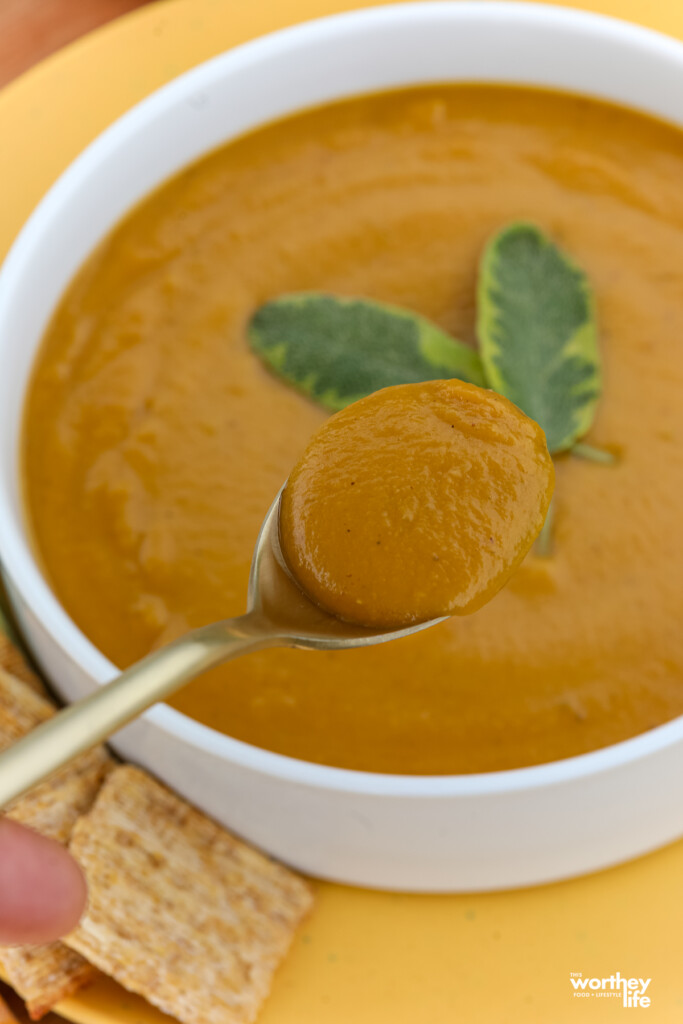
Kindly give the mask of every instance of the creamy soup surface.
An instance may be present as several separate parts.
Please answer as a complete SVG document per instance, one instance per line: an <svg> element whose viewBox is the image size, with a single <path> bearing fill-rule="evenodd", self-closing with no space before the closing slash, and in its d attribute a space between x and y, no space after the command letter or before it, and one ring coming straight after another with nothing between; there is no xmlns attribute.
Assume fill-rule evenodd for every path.
<svg viewBox="0 0 683 1024"><path fill-rule="evenodd" d="M489 86L443 86L354 99L265 127L199 162L143 202L91 257L65 295L43 342L28 397L23 439L26 505L37 551L59 599L86 635L117 664L123 667L190 628L243 612L252 547L265 511L326 413L267 372L246 344L245 325L257 306L281 293L311 289L371 297L415 309L474 345L476 268L486 239L510 219L537 222L586 269L596 290L605 373L605 393L589 441L619 452L619 464L611 468L564 456L556 460L554 551L549 559L530 555L504 590L479 612L383 647L339 653L263 651L211 672L186 687L171 703L201 722L255 745L315 762L378 772L453 774L515 768L577 755L635 735L683 713L682 593L683 421L683 133L649 118L592 100L539 91Z"/></svg>
<svg viewBox="0 0 683 1024"><path fill-rule="evenodd" d="M510 401L494 391L450 378L383 388L339 411L317 431L289 476L280 501L279 536L283 559L302 591L318 605L341 620L388 631L451 615L470 615L492 599L523 561L546 521L554 484L554 468L543 430Z"/></svg>

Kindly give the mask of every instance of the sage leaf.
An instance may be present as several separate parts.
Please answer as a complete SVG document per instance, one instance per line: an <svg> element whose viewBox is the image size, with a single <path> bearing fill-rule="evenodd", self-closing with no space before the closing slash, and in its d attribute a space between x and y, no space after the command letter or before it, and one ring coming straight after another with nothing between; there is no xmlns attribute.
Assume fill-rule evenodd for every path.
<svg viewBox="0 0 683 1024"><path fill-rule="evenodd" d="M482 360L489 386L510 399L543 428L551 454L567 450L588 431L593 420L602 385L594 298L586 275L535 225L518 221L506 227L490 240L484 252L478 286L478 333Z"/></svg>
<svg viewBox="0 0 683 1024"><path fill-rule="evenodd" d="M485 387L485 378L478 353L441 330L428 319L404 309L361 298L344 298L322 293L299 293L282 296L261 306L253 316L248 328L248 339L252 348L271 369L291 385L334 412L377 390L392 385L455 377Z"/></svg>
<svg viewBox="0 0 683 1024"><path fill-rule="evenodd" d="M533 552L537 557L546 559L551 557L553 548L554 506L555 499L553 495L551 499L543 526L534 544Z"/></svg>
<svg viewBox="0 0 683 1024"><path fill-rule="evenodd" d="M611 451L581 442L576 442L571 449L573 455L588 461L592 461L604 465L616 465L618 461L617 456Z"/></svg>

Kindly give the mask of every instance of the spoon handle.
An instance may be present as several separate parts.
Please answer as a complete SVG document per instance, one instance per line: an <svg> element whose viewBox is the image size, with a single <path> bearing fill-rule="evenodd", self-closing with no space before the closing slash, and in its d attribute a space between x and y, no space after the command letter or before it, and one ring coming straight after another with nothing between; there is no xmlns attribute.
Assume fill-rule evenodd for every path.
<svg viewBox="0 0 683 1024"><path fill-rule="evenodd" d="M251 628L249 615L200 629L151 654L82 700L64 709L32 731L0 755L0 809L5 807L79 755L106 739L149 707L168 696L203 671L253 650L275 644L274 638Z"/></svg>

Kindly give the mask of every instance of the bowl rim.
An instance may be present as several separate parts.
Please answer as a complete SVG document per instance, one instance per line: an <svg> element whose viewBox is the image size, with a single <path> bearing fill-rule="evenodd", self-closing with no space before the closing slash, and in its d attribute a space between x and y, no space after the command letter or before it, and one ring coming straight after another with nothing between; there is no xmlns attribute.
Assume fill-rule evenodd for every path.
<svg viewBox="0 0 683 1024"><path fill-rule="evenodd" d="M125 137L130 126L150 120L176 100L206 86L223 66L261 58L286 46L291 37L314 45L317 37L335 30L337 25L379 26L399 20L424 20L446 12L456 21L473 18L482 21L503 19L561 30L565 27L668 55L680 64L683 78L683 43L661 33L611 17L558 6L512 0L429 0L373 7L322 17L272 32L213 57L162 86L118 118L71 163L39 203L20 232L0 271L0 320L4 304L9 304L14 280L21 277L41 230L41 222L76 180L88 175L99 159ZM182 742L242 768L319 790L330 790L357 795L410 798L472 797L535 790L618 769L670 748L683 740L683 716L616 744L554 762L499 771L461 775L410 775L373 773L309 762L260 748L218 732L163 703L143 712L142 720ZM118 670L85 636L67 614L50 587L30 549L25 523L11 514L7 495L0 479L0 565L12 588L62 652L99 686L115 676Z"/></svg>

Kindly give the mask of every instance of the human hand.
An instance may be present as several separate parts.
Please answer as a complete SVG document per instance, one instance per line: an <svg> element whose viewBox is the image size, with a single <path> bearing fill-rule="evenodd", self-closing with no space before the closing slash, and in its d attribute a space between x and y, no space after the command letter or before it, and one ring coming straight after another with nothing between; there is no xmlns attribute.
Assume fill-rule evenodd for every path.
<svg viewBox="0 0 683 1024"><path fill-rule="evenodd" d="M6 818L0 818L0 945L40 944L56 940L74 928L84 910L87 893L85 879L79 866L64 847L55 841L44 837Z"/></svg>

